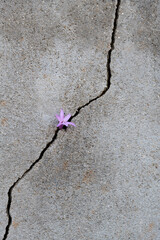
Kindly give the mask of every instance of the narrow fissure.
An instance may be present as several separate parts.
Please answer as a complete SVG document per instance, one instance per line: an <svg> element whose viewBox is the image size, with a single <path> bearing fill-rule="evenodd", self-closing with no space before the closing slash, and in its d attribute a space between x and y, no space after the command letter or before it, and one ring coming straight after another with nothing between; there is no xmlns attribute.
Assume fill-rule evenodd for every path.
<svg viewBox="0 0 160 240"><path fill-rule="evenodd" d="M94 101L95 101L101 97L109 90L111 83L111 76L112 78L111 69L111 58L112 52L114 49L115 38L117 27L118 20L119 14L119 10L121 2L121 0L117 0L117 3L115 13L115 17L114 19L112 32L110 46L110 50L108 51L107 58L107 65L106 63L107 71L107 84L103 91L96 97L90 100L85 104L79 107L76 112L70 119L71 120L77 116L79 114L80 110L84 108Z"/></svg>
<svg viewBox="0 0 160 240"><path fill-rule="evenodd" d="M106 63L107 71L107 84L103 91L96 97L92 99L85 104L79 107L78 108L73 116L71 116L70 121L74 118L80 113L81 109L85 108L87 106L91 103L95 101L101 97L109 90L111 83L111 76L112 78L111 69L111 58L112 52L114 49L115 38L117 27L118 20L119 14L119 10L121 2L121 0L117 0L116 8L115 13L111 38L110 49L108 52L107 57L107 65ZM38 159L32 163L30 167L22 174L22 176L17 179L9 189L8 194L8 198L7 209L6 209L8 217L8 223L6 227L5 233L2 240L6 240L9 233L10 227L12 223L12 217L10 212L12 200L12 192L14 188L22 178L24 178L27 173L31 171L34 166L41 160L44 154L50 146L57 138L59 130L60 129L56 129L55 133L51 141L47 143L45 147L41 152Z"/></svg>

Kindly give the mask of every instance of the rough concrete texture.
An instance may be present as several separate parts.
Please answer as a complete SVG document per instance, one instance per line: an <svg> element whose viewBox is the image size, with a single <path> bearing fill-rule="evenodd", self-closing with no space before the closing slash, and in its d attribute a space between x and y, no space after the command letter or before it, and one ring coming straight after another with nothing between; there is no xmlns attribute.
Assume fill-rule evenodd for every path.
<svg viewBox="0 0 160 240"><path fill-rule="evenodd" d="M0 208L0 239L4 235L5 227L7 224L6 208L7 204L7 193L9 188L38 157L40 153L53 136L56 128L56 123L55 114L59 112L62 107L68 113L74 114L78 107L84 104L103 90L106 83L106 58L109 47L113 24L115 6L115 2L110 1L104 2L94 1L35 1L11 0L9 1L0 1L1 14L0 15L0 51L1 80L2 84L1 89L1 107L2 149L0 173L0 183L1 181L0 196L1 201Z"/></svg>
<svg viewBox="0 0 160 240"><path fill-rule="evenodd" d="M111 64L112 75L110 88L103 96L83 108L73 120L78 127L60 131L56 139L52 145L48 148L43 157L18 183L14 188L12 194L11 210L12 222L7 239L12 240L29 239L74 240L90 240L131 239L156 240L160 239L159 174L159 142L158 133L160 129L158 121L159 87L158 79L160 58L159 53L159 17L160 1L135 1L127 0L121 1L115 43L115 49L112 53ZM38 41L37 46L33 51L36 60L33 75L24 70L21 83L27 84L31 89L27 88L31 98L27 97L22 84L21 88L17 85L19 101L10 107L8 113L13 107L13 112L8 114L17 127L17 132L9 124L6 128L6 143L10 135L14 140L20 137L21 146L8 146L2 167L2 176L5 207L8 199L5 195L13 181L36 159L47 139L51 138L54 131L44 120L46 115L50 116L62 106L74 113L77 107L88 102L88 96L98 96L105 84L104 77L107 54L107 45L110 40L115 8L115 2L101 1L98 22L91 21L88 15L96 11L97 2L89 1L89 5L78 1L71 3L70 7L63 3L39 2L40 1L22 3L19 5L29 9L26 15L30 25L34 19L36 23L35 32L30 32L29 27L24 27L25 36L27 42L24 48L29 54L26 65L22 64L22 69L31 64L31 51L28 38L32 37L33 45ZM79 29L74 39L68 39L73 48L70 57L77 59L67 80L65 74L60 75L61 83L53 80L53 88L42 80L46 70L54 79L53 61L57 64L58 60L53 53L57 46L50 40L48 50L44 51L40 42L43 38L43 32L47 35L48 39L52 39L48 33L49 25L53 20L53 29L57 21L63 24L64 20L73 23L77 20L71 16L73 12L78 19ZM79 70L78 76L82 74L80 68L80 61L89 69L92 65L86 63L86 58L91 58L88 53L89 43L94 43L99 36L98 31L103 32L102 24L106 23L107 39L103 39L104 44L93 58L95 67L87 73L86 85L80 87L80 92L75 87L75 79L81 84L81 79L74 78ZM59 23L54 33L60 40L59 50L64 37L64 44L66 49L68 35L61 28ZM21 60L12 60L12 55L17 48L12 47L5 68L10 67L7 74L12 74L11 69L11 62L17 66ZM86 53L81 61L77 47L83 39L82 50L86 49ZM56 77L61 71L66 71L67 66L58 64ZM18 44L14 39L18 34L10 28L13 39L8 44ZM14 2L5 3L6 9L14 11ZM11 76L7 75L5 83L12 89ZM60 58L64 63L68 58L64 51ZM1 223L3 236L5 223L2 217ZM40 12L41 6L45 7L47 14ZM4 204L2 199L2 216L5 216ZM13 74L14 79L19 79L20 74ZM38 29L37 25L43 27L42 33ZM67 101L58 96L66 95ZM38 56L41 52L41 46L43 54L42 58ZM29 123L29 115L34 119ZM81 13L77 9L80 3ZM104 6L111 6L112 11ZM31 101L28 109L27 101ZM38 143L34 143L34 139L38 139ZM21 113L18 119L15 115ZM103 55L104 60L98 59ZM94 31L89 32L92 26ZM7 88L8 94L12 91ZM16 16L20 17L17 10ZM85 89L88 84L90 89ZM92 37L88 39L88 34ZM32 36L37 36L36 40ZM98 64L101 69L97 69ZM23 121L27 117L27 122ZM55 17L55 21L51 18Z"/></svg>

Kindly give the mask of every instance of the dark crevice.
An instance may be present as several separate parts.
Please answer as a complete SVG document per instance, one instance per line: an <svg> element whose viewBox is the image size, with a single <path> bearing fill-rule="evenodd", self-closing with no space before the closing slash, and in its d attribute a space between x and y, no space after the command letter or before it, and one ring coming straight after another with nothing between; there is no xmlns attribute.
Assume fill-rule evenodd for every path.
<svg viewBox="0 0 160 240"><path fill-rule="evenodd" d="M119 11L121 0L117 0L116 8L115 12L115 16L113 26L111 38L110 49L108 52L107 57L107 65L106 63L107 71L107 82L106 86L102 92L96 97L90 100L85 104L79 107L78 108L73 116L71 116L70 121L74 118L80 113L81 109L85 108L87 106L91 103L95 101L101 97L109 90L111 83L111 76L112 78L111 69L111 58L112 52L114 49L115 37L117 26L119 14ZM59 129L57 129L51 141L47 143L45 147L40 154L38 159L32 163L30 167L22 174L22 176L17 179L10 188L8 192L8 202L6 212L7 210L8 220L8 224L7 224L4 236L2 240L6 240L9 233L9 230L12 223L12 217L10 212L12 200L12 192L14 188L19 182L22 178L24 178L27 173L31 171L34 166L41 160L44 154L50 146L56 139L58 135Z"/></svg>
<svg viewBox="0 0 160 240"><path fill-rule="evenodd" d="M47 143L45 147L41 152L37 160L33 162L29 168L22 174L22 176L17 179L10 188L8 192L8 201L7 208L8 222L4 236L2 240L8 239L7 238L9 231L10 226L12 223L12 217L10 211L12 199L12 192L14 188L22 178L24 178L26 174L32 170L32 169L42 158L44 154L50 146L56 139L59 131L59 129L56 129L55 133L51 141Z"/></svg>
<svg viewBox="0 0 160 240"><path fill-rule="evenodd" d="M85 104L79 107L76 112L70 119L71 120L77 116L80 112L80 110L84 108L101 97L109 90L111 83L111 76L112 78L111 69L111 58L112 52L114 49L115 38L117 27L118 19L119 15L119 11L121 0L117 0L117 3L115 12L115 16L113 26L111 38L110 49L108 52L107 57L107 65L106 63L107 71L107 84L106 86L100 94L94 98L90 100Z"/></svg>

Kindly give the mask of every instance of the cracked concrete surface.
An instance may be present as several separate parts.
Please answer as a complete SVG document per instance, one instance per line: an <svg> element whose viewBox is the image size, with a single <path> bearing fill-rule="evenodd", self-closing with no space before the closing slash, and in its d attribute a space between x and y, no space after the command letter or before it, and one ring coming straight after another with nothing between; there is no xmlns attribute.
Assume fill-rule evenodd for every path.
<svg viewBox="0 0 160 240"><path fill-rule="evenodd" d="M55 113L58 113L61 107L67 112L74 113L80 105L83 105L102 91L106 85L106 58L107 52L110 48L110 40L112 31L115 8L115 2L110 1L106 2L78 1L62 2L56 1L52 2L46 1L13 1L1 2L1 74L2 86L1 91L2 95L1 104L2 142L1 169L1 196L0 213L1 217L0 224L0 236L2 239L7 223L6 207L7 205L7 193L12 184L22 175L39 156L40 152L53 137L56 127Z"/></svg>
<svg viewBox="0 0 160 240"><path fill-rule="evenodd" d="M107 76L106 85L99 95L93 98L83 105L77 108L75 114L70 117L70 120L74 118L80 113L81 109L85 108L87 106L92 102L95 101L101 97L108 91L110 87L111 76L111 66L110 68L111 62L112 52L114 49L115 37L117 26L119 14L119 10L121 1L119 0L116 5L115 10L115 14L113 24L112 32L111 37L110 48L107 55L107 65L106 63L107 71ZM8 224L7 224L5 233L3 239L4 240L7 238L9 233L10 227L12 223L13 222L11 213L10 212L12 201L12 193L15 187L32 169L42 158L44 154L52 144L53 144L57 137L60 129L57 129L51 141L48 142L45 147L40 154L38 159L36 159L24 173L13 183L9 189L8 194L7 214L8 216Z"/></svg>
<svg viewBox="0 0 160 240"><path fill-rule="evenodd" d="M53 239L57 240L84 239L102 240L107 239L160 239L159 224L159 170L158 133L159 129L158 120L158 106L159 96L158 86L159 62L158 25L159 21L158 14L160 3L156 1L121 1L115 47L112 53L111 69L112 73L112 85L107 93L81 110L79 114L74 118L77 128L70 128L66 131L60 131L56 140L47 150L41 160L34 167L14 188L11 207L12 223L9 234L7 239ZM106 65L115 11L115 1L94 2L78 1L68 6L50 2L28 1L24 3L18 0L18 6L9 1L2 6L7 12L4 19L7 14L16 12L17 22L11 21L12 26L6 24L3 28L6 35L2 35L2 41L5 45L5 54L2 54L2 65L5 79L4 85L6 99L1 100L3 112L11 122L5 128L3 160L1 167L1 221L2 239L7 223L6 215L7 193L9 188L37 158L46 144L52 137L55 130L51 117L62 105L73 114L78 107L88 102L88 100L99 95L106 85ZM59 39L59 49L64 46L60 43L66 39L63 53L60 57L60 61L68 62L68 55L65 55L66 47L69 55L70 50L67 43L72 45L71 59L78 58L77 62L72 63L72 75L60 75L61 80L54 81L54 75L61 74L61 70L67 71L67 67L59 62L57 57L52 53L56 48L53 40L51 31L55 33L55 38ZM21 47L16 38L21 36L25 42L24 49L28 54L26 62L21 60ZM81 62L88 67L87 78L84 82L73 77L77 74L85 78L80 69ZM71 29L76 36L72 38L61 29L64 22L71 23ZM21 20L23 14L18 16L18 9L25 9L26 15L24 29ZM53 79L53 88L47 83L45 70L49 72ZM85 54L80 61L77 47L80 43ZM96 49L93 55L88 53L89 43L93 43ZM74 81L84 84L79 87L80 91L74 88ZM57 74L55 69L50 73L54 61L58 64ZM98 47L97 37L102 38L103 44ZM74 27L75 22L80 25L78 34ZM105 27L107 32L107 38L101 37ZM49 27L52 21L53 26L57 26L55 32ZM93 63L86 64L86 57L90 62L93 56ZM91 21L92 15L97 17L96 21ZM13 144L18 138L20 143ZM17 26L17 32L11 29ZM11 101L6 105L7 97ZM28 28L32 22L33 29ZM43 59L39 56L43 52ZM50 59L47 52L49 48ZM18 67L20 72L16 74ZM38 27L42 27L40 32ZM17 66L22 62L22 66ZM63 88L61 82L63 78ZM44 10L42 14L40 9ZM100 67L99 71L96 66Z"/></svg>

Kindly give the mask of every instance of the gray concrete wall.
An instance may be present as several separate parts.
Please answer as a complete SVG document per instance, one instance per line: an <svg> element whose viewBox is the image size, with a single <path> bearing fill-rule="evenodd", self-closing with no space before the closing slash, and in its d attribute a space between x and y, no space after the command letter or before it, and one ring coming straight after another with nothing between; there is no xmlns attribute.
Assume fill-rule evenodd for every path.
<svg viewBox="0 0 160 240"><path fill-rule="evenodd" d="M11 0L5 1L0 0L0 35L1 101L1 120L0 197L0 239L19 240L112 240L160 240L160 212L159 201L160 197L159 144L160 127L159 122L159 67L160 63L159 24L160 1L152 0L92 1L94 0L70 1ZM60 130L56 129L57 121L54 114L58 114L62 107L66 114L70 113L76 126Z"/></svg>

